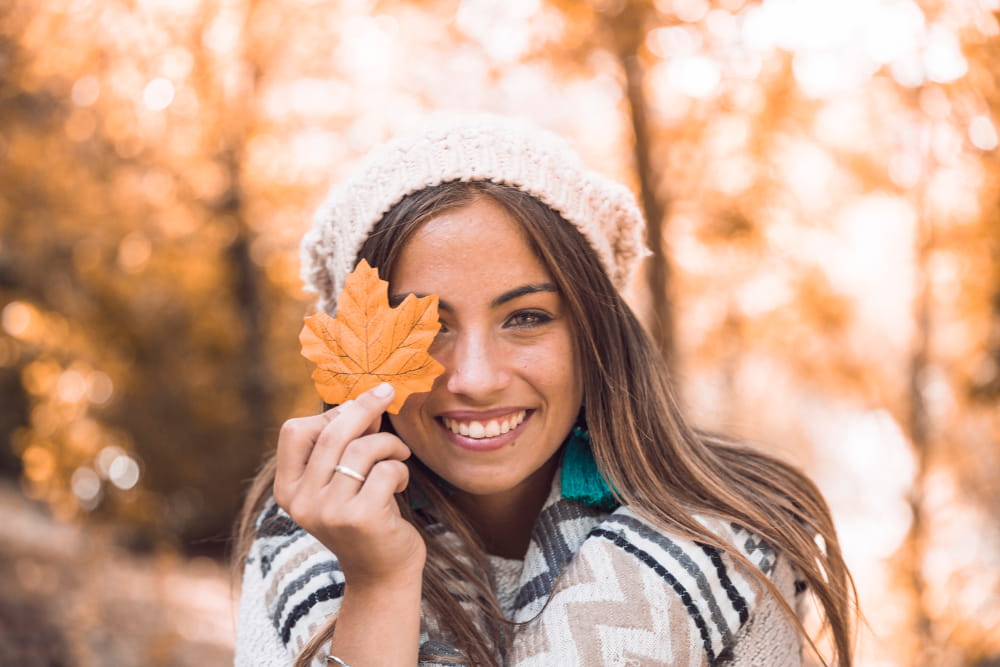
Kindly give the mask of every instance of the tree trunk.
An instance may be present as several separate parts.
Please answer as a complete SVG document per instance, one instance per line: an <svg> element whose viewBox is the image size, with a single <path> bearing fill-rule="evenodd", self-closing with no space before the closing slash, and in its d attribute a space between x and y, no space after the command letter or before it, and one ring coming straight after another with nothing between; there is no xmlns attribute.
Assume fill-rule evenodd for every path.
<svg viewBox="0 0 1000 667"><path fill-rule="evenodd" d="M670 300L672 271L664 246L664 235L668 201L660 193L658 168L653 164L652 153L653 144L649 116L649 105L644 84L646 70L639 54L645 39L646 12L651 10L643 3L630 3L615 20L615 38L619 60L625 75L625 91L634 138L634 160L640 188L640 197L647 223L646 242L652 254L648 259L646 277L648 296L647 322L655 343L672 371L675 363L674 342L675 338L673 308Z"/></svg>
<svg viewBox="0 0 1000 667"><path fill-rule="evenodd" d="M234 307L243 332L243 354L240 364L240 392L243 402L247 437L252 439L255 446L263 442L264 434L271 425L271 383L265 344L265 309L261 296L259 271L251 256L252 233L245 219L245 210L240 189L241 175L240 155L233 145L224 158L231 185L230 190L220 207L230 221L236 225L238 231L227 252L227 257L231 270Z"/></svg>
<svg viewBox="0 0 1000 667"><path fill-rule="evenodd" d="M242 119L238 126L231 126L221 158L228 176L229 189L221 204L223 214L237 226L237 235L227 253L232 270L234 300L244 332L244 357L240 381L247 422L248 436L254 440L254 446L262 442L267 429L271 426L271 398L270 389L273 385L266 354L265 335L265 309L262 301L260 272L250 253L253 234L247 222L243 186L242 167L246 144L255 121L256 93L262 70L254 46L249 40L253 34L252 25L258 5L257 0L249 0L246 5L243 30L244 40L239 54L240 60L246 67L238 94L224 101L233 107L232 117Z"/></svg>
<svg viewBox="0 0 1000 667"><path fill-rule="evenodd" d="M932 223L923 214L918 223L915 264L916 272L915 318L916 328L908 369L908 406L907 425L914 453L916 469L908 501L911 511L912 523L903 545L903 569L910 588L913 635L917 648L929 646L932 635L932 620L924 602L926 583L923 571L923 566L928 530L924 499L925 482L931 457L932 440L930 420L923 387L927 379L930 364L931 300L928 272L928 262L933 241ZM929 664L926 657L919 653L912 657L915 665Z"/></svg>

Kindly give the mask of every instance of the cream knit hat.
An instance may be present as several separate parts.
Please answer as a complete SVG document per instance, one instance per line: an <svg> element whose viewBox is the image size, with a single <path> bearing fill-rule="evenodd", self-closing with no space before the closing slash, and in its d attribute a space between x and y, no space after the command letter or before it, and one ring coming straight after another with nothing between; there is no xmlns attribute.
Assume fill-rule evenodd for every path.
<svg viewBox="0 0 1000 667"><path fill-rule="evenodd" d="M312 228L301 243L302 275L307 289L319 293L318 309L333 314L347 273L353 270L359 250L376 222L407 194L449 181L485 180L517 187L550 206L581 231L596 252L608 276L620 291L629 283L642 258L648 253L643 242L644 221L631 190L585 168L564 139L518 120L485 114L438 116L412 133L407 133L373 149L345 183L334 185L315 216Z"/></svg>

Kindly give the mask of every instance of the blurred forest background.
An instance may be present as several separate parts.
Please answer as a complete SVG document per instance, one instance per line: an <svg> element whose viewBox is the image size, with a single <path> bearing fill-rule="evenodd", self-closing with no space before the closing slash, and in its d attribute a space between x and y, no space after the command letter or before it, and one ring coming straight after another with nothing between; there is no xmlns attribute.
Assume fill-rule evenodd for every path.
<svg viewBox="0 0 1000 667"><path fill-rule="evenodd" d="M296 337L311 302L298 283L297 244L326 188L365 150L433 109L482 109L524 115L569 137L590 164L641 192L655 253L633 299L669 357L690 408L702 424L743 435L805 467L831 502L868 621L859 634L862 665L1000 665L1000 168L997 125L1000 106L999 0L339 0L3 0L0 15L0 665L206 665L230 661L234 614L224 557L241 495L284 419L319 409Z"/></svg>

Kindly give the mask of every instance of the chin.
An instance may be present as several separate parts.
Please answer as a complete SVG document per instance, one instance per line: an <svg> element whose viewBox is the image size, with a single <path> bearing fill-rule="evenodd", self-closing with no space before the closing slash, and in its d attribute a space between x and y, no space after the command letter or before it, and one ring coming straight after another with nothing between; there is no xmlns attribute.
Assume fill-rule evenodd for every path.
<svg viewBox="0 0 1000 667"><path fill-rule="evenodd" d="M505 480L500 478L495 474L487 472L479 475L459 475L441 476L446 482L460 492L473 496L489 496L509 491L518 486L518 482L514 480Z"/></svg>

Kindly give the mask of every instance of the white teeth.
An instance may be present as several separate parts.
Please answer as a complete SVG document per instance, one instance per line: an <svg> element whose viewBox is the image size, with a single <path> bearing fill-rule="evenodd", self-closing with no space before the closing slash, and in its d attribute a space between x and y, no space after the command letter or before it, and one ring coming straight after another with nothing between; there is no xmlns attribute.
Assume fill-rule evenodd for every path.
<svg viewBox="0 0 1000 667"><path fill-rule="evenodd" d="M477 421L463 422L449 418L442 419L443 424L451 431L457 434L476 439L495 437L507 433L522 423L526 416L526 411L521 411L502 420L493 419L485 422Z"/></svg>

